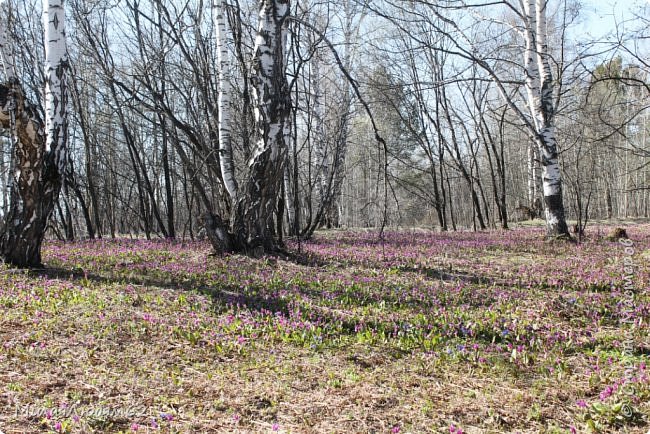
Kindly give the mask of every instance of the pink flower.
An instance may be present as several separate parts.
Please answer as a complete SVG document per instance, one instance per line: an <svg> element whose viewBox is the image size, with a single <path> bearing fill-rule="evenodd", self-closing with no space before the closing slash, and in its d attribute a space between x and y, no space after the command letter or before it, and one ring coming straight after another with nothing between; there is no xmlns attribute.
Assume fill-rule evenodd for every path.
<svg viewBox="0 0 650 434"><path fill-rule="evenodd" d="M139 425L137 423L133 423L132 425L131 423L130 429L133 431L138 431L139 429Z"/></svg>
<svg viewBox="0 0 650 434"><path fill-rule="evenodd" d="M391 430L391 433L395 434L400 432L401 430L400 426L399 425L395 425Z"/></svg>
<svg viewBox="0 0 650 434"><path fill-rule="evenodd" d="M587 406L586 401L582 399L581 399L576 402L576 405L581 408L586 408Z"/></svg>
<svg viewBox="0 0 650 434"><path fill-rule="evenodd" d="M54 426L55 431L60 432L62 432L62 426L61 422L57 421Z"/></svg>
<svg viewBox="0 0 650 434"><path fill-rule="evenodd" d="M614 388L610 387L612 386L607 386L600 394L600 399L603 400L604 400L611 396L614 392Z"/></svg>
<svg viewBox="0 0 650 434"><path fill-rule="evenodd" d="M279 431L279 424L275 423L272 426L272 430L275 431Z"/></svg>

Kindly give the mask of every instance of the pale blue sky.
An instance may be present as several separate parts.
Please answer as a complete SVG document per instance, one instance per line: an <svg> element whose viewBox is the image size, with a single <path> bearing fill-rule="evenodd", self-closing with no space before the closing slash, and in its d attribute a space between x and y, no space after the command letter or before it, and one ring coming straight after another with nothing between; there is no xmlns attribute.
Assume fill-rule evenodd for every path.
<svg viewBox="0 0 650 434"><path fill-rule="evenodd" d="M633 18L635 13L638 13L641 6L646 5L650 5L650 0L583 0L582 19L581 29L595 37L602 36L614 31L617 23L621 26L628 26L632 24L624 22Z"/></svg>

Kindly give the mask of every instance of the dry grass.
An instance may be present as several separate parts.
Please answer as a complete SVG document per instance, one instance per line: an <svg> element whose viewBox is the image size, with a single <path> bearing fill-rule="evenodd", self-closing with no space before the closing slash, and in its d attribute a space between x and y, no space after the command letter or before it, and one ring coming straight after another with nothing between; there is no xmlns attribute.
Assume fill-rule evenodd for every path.
<svg viewBox="0 0 650 434"><path fill-rule="evenodd" d="M642 260L647 254L650 226L633 226L637 265L633 278L638 290L632 324L623 322L620 267L623 254L616 244L594 238L582 246L544 244L535 228L488 234L434 234L421 231L389 235L383 247L374 241L373 234L337 233L303 246L310 258L306 266L275 258L256 260L242 257L212 258L205 244L117 240L46 245L45 258L51 268L39 273L3 269L0 277L0 430L6 433L81 432L253 432L332 433L373 432L556 433L576 431L647 433L650 386L645 366L649 357L648 323L650 319L649 270ZM633 342L633 352L626 351L623 342Z"/></svg>

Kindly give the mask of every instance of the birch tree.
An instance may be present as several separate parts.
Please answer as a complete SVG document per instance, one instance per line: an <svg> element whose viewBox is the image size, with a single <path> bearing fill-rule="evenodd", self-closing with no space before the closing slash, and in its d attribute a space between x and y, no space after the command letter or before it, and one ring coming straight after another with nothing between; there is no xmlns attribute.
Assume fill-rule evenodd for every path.
<svg viewBox="0 0 650 434"><path fill-rule="evenodd" d="M44 102L45 116L45 153L51 155L60 174L64 173L67 156L66 148L67 140L67 121L66 110L67 96L65 78L65 72L67 68L67 50L65 36L65 19L64 0L43 0L44 33L45 47L45 67L44 71L45 83Z"/></svg>
<svg viewBox="0 0 650 434"><path fill-rule="evenodd" d="M282 200L280 195L290 131L290 112L291 102L286 73L287 23L290 10L289 0L260 0L259 5L259 16L252 60L251 89L257 139L256 145L248 162L244 190L237 199L231 216L229 228L222 217L214 214L206 215L205 225L216 252L243 251L255 254L277 251L280 247L275 229L278 200Z"/></svg>
<svg viewBox="0 0 650 434"><path fill-rule="evenodd" d="M58 198L67 161L66 145L67 137L65 75L67 68L67 56L65 36L64 0L43 0L43 15L45 50L45 65L44 70L45 86L44 99L45 123L40 119L36 107L28 101L17 79L9 73L5 84L0 85L0 123L2 127L11 129L15 140L9 210L4 219L0 241L0 251L5 262L22 267L40 266L41 262L41 247L48 219ZM2 55L6 71L12 70L10 56Z"/></svg>
<svg viewBox="0 0 650 434"><path fill-rule="evenodd" d="M217 46L217 55L219 70L218 122L219 144L219 158L222 177L224 185L232 201L236 200L237 192L238 188L235 176L231 138L231 117L232 113L231 104L231 89L232 71L230 63L228 17L223 0L215 0L215 23Z"/></svg>
<svg viewBox="0 0 650 434"><path fill-rule="evenodd" d="M548 235L553 236L569 235L566 221L562 193L562 182L558 154L556 134L554 122L555 109L553 76L549 56L547 41L547 28L546 15L548 0L528 0L524 3L525 23L525 31L524 36L526 44L524 59L526 74L526 88L529 107L532 116L534 129L533 139L539 150L540 162L542 170L542 179L544 202Z"/></svg>

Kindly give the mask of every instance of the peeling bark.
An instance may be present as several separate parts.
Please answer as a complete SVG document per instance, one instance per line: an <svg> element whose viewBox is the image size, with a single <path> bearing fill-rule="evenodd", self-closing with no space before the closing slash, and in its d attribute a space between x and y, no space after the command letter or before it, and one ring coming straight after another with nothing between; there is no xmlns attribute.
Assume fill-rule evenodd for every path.
<svg viewBox="0 0 650 434"><path fill-rule="evenodd" d="M65 171L67 161L66 146L67 137L65 75L67 60L65 40L64 7L62 0L43 0L46 49L45 76L45 123L40 119L37 111L26 99L18 81L14 79L0 86L0 126L11 129L15 138L14 161L9 210L5 218L0 237L0 252L5 262L21 267L41 266L41 246L45 233L48 219L57 201L61 187L62 175Z"/></svg>
<svg viewBox="0 0 650 434"><path fill-rule="evenodd" d="M287 20L290 11L289 0L261 0L257 33L253 52L251 82L251 87L257 133L257 144L249 161L244 186L233 208L228 235L218 234L226 228L221 218L215 215L205 221L216 222L211 228L217 228L210 237L216 253L226 253L229 243L234 250L258 256L263 252L273 252L279 250L281 246L275 230L275 220L277 216L277 206L283 180L283 174L290 132L290 112L291 102L286 73ZM209 224L205 229L210 230Z"/></svg>
<svg viewBox="0 0 650 434"><path fill-rule="evenodd" d="M48 219L52 211L61 186L60 175L56 166L53 153L45 151L45 141L44 126L35 109L26 100L22 90L17 83L0 84L0 123L3 128L12 128L12 111L16 113L15 132L18 139L14 151L14 167L10 192L10 204L0 236L0 252L5 262L21 267L39 266L41 262L40 248L43 240Z"/></svg>
<svg viewBox="0 0 650 434"><path fill-rule="evenodd" d="M238 202L233 230L244 236L247 245L261 244L267 252L277 248L274 221L278 195L283 177L283 169L286 158L286 144L290 130L290 97L286 74L286 50L287 36L286 19L289 14L289 2L281 0L263 0L260 5L259 24L253 55L252 92L258 136L257 145L249 162L245 197Z"/></svg>

